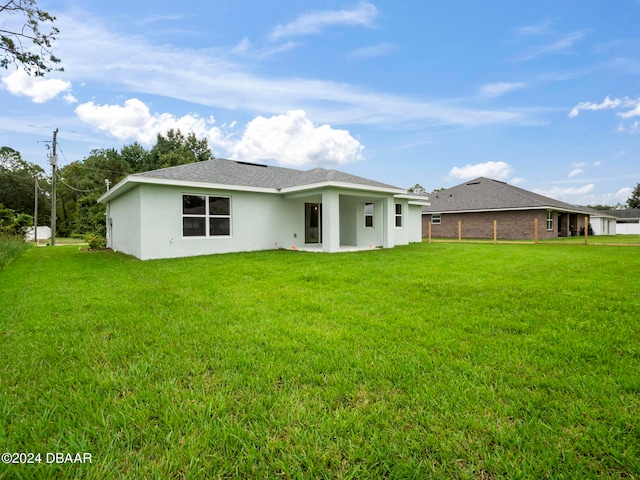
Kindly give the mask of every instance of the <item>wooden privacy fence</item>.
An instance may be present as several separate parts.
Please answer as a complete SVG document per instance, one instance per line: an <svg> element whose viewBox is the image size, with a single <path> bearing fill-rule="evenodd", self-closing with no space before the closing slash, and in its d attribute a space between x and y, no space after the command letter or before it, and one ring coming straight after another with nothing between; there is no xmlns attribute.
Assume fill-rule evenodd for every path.
<svg viewBox="0 0 640 480"><path fill-rule="evenodd" d="M539 243L539 218L534 218L533 239L534 243ZM584 216L584 243L588 244L589 237L588 228L589 223L588 216ZM462 243L463 237L463 223L460 219L457 223L457 241ZM493 242L498 243L498 233L499 229L497 220L493 220ZM428 241L432 242L432 224L428 223ZM506 241L529 240L528 238L524 238L518 239L504 240ZM470 237L466 240L479 240L482 238Z"/></svg>

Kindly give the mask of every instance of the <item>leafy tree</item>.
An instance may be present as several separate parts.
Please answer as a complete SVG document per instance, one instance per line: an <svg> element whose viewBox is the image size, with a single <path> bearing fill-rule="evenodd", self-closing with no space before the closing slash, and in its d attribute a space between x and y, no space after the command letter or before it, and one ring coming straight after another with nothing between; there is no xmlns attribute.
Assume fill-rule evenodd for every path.
<svg viewBox="0 0 640 480"><path fill-rule="evenodd" d="M213 156L206 139L198 140L194 133L190 133L185 137L180 130L174 130L172 129L167 132L166 137L158 133L156 143L150 152L149 159L148 170L163 168L202 161L212 160Z"/></svg>
<svg viewBox="0 0 640 480"><path fill-rule="evenodd" d="M96 192L82 197L77 204L75 220L75 231L87 234L92 234L101 237L106 237L105 209L105 205L96 201L102 194L102 192Z"/></svg>
<svg viewBox="0 0 640 480"><path fill-rule="evenodd" d="M33 225L33 217L23 213L17 214L14 210L7 208L0 204L0 235L7 235L24 238L25 235L28 228Z"/></svg>
<svg viewBox="0 0 640 480"><path fill-rule="evenodd" d="M419 194L425 194L427 193L425 188L421 185L417 183L414 186L409 188L408 191L409 192Z"/></svg>
<svg viewBox="0 0 640 480"><path fill-rule="evenodd" d="M119 152L114 149L98 149L92 151L90 155L83 161L74 162L60 169L57 196L59 206L58 211L57 233L63 236L93 234L99 233L104 235L104 220L105 206L96 202L97 198L105 192L107 187L105 180L113 185L126 176L130 172L130 167L123 159Z"/></svg>
<svg viewBox="0 0 640 480"><path fill-rule="evenodd" d="M54 69L62 72L63 68L54 68L61 60L52 54L52 45L59 33L59 29L52 25L57 18L38 7L36 0L0 0L0 67L7 69L10 64L21 65L28 73L38 76L43 76Z"/></svg>
<svg viewBox="0 0 640 480"><path fill-rule="evenodd" d="M121 149L120 154L121 158L128 166L131 173L137 173L145 171L151 163L150 152L137 142L125 146Z"/></svg>
<svg viewBox="0 0 640 480"><path fill-rule="evenodd" d="M107 191L106 179L112 187L130 173L137 173L155 169L206 160L213 158L206 139L198 140L193 133L185 136L179 131L170 130L166 136L158 135L156 144L149 151L137 143L124 146L120 151L113 149L99 149L91 151L90 155L83 160L70 163L59 170L59 179L57 191L57 234L61 236L72 236L77 235L102 237L106 234L105 221L105 205L97 203L97 199Z"/></svg>
<svg viewBox="0 0 640 480"><path fill-rule="evenodd" d="M616 208L617 207L613 206L597 204L598 205L587 205L587 207L595 210L604 211L615 210Z"/></svg>
<svg viewBox="0 0 640 480"><path fill-rule="evenodd" d="M30 215L34 214L34 200L35 180L36 176L40 177L39 184L42 189L47 189L49 184L41 179L46 176L44 170L39 166L23 160L19 152L9 147L3 146L0 150L0 203L7 208L19 213L24 213ZM50 214L50 201L43 191L40 191L38 199L39 207L38 224L48 222Z"/></svg>
<svg viewBox="0 0 640 480"><path fill-rule="evenodd" d="M631 196L627 201L628 207L632 209L635 209L640 208L640 183L638 183L635 188L632 192Z"/></svg>
<svg viewBox="0 0 640 480"><path fill-rule="evenodd" d="M0 147L0 171L5 170L12 170L19 167L22 160L21 156L19 152L7 146L2 146L4 147Z"/></svg>

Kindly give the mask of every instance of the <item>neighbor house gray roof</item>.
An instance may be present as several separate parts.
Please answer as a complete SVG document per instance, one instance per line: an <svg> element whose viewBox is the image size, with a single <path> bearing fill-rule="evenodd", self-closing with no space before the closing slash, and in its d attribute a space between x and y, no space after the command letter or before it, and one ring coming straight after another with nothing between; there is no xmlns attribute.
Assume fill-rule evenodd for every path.
<svg viewBox="0 0 640 480"><path fill-rule="evenodd" d="M563 202L499 181L483 177L479 177L448 189L432 193L430 197L431 205L422 208L422 213L436 213L509 210L544 209L549 208L576 213L588 213L584 208Z"/></svg>
<svg viewBox="0 0 640 480"><path fill-rule="evenodd" d="M328 182L339 182L372 187L398 189L398 187L338 171L319 168L306 171L224 159L214 159L209 161L199 162L172 167L131 175L131 177L144 177L158 179L181 181L204 182L213 184L276 189Z"/></svg>
<svg viewBox="0 0 640 480"><path fill-rule="evenodd" d="M640 209L624 209L620 210L611 210L606 212L611 215L622 220L629 220L634 219L632 220L640 219Z"/></svg>

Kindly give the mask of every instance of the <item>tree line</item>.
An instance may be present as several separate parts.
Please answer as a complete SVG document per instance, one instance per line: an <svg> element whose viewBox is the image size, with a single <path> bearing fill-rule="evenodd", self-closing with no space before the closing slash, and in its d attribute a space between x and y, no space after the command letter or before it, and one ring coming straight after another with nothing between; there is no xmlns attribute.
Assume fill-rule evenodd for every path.
<svg viewBox="0 0 640 480"><path fill-rule="evenodd" d="M155 145L148 149L137 143L126 145L119 149L95 149L82 161L75 161L57 170L56 207L56 236L64 237L83 236L106 236L105 206L96 200L107 191L107 184L113 186L128 175L157 169L208 160L214 158L206 139L199 139L193 134L183 135L180 130L170 130L166 135L158 134ZM38 196L38 225L50 225L51 215L51 179L40 166L23 160L19 152L9 147L0 147L0 233L22 235L34 220L36 191Z"/></svg>

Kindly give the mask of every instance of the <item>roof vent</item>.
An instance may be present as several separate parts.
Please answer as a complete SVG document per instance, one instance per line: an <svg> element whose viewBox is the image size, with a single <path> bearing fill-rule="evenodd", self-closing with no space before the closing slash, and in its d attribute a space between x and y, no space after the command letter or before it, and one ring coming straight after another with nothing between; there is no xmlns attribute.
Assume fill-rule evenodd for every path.
<svg viewBox="0 0 640 480"><path fill-rule="evenodd" d="M480 184L481 182L479 181L477 182L471 182L466 184L467 186L476 185Z"/></svg>
<svg viewBox="0 0 640 480"><path fill-rule="evenodd" d="M254 166L258 167L262 167L267 168L268 166L269 165L255 163L249 162L239 161L235 161L235 163L243 165Z"/></svg>

